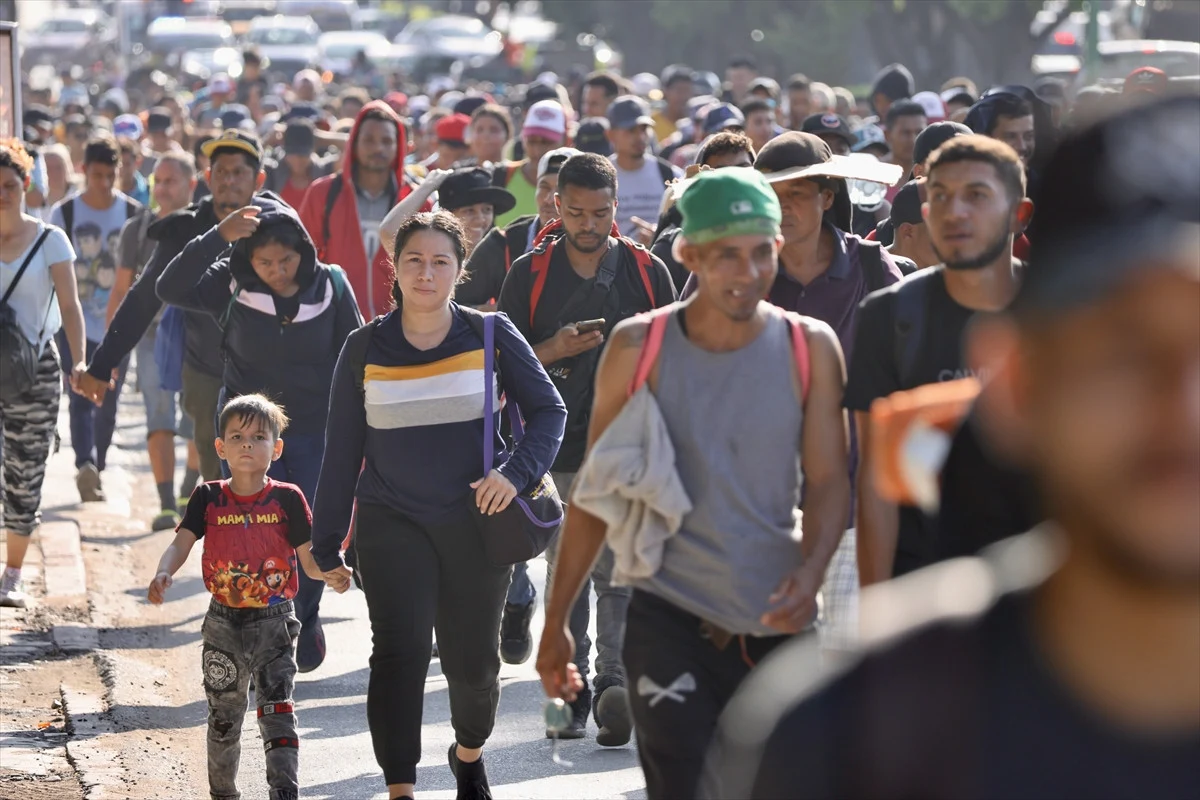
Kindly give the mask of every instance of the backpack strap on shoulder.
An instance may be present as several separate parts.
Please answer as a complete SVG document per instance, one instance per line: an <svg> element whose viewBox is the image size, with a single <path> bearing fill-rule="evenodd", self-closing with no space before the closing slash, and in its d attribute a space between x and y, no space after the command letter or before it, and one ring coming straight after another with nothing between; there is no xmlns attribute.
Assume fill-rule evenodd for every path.
<svg viewBox="0 0 1200 800"><path fill-rule="evenodd" d="M802 404L806 403L809 391L811 371L809 348L804 327L798 314L788 313L786 318L791 330L793 353L801 388L801 396Z"/></svg>
<svg viewBox="0 0 1200 800"><path fill-rule="evenodd" d="M639 315L638 318L648 322L648 330L640 351L634 376L626 395L631 396L646 383L661 350L665 332L673 311L670 307Z"/></svg>
<svg viewBox="0 0 1200 800"><path fill-rule="evenodd" d="M627 237L620 237L620 241L631 251L638 268L638 273L646 293L651 308L656 308L656 299L650 276L652 261L651 253L642 245Z"/></svg>
<svg viewBox="0 0 1200 800"><path fill-rule="evenodd" d="M327 193L322 221L322 247L327 253L329 246L331 217L333 209L341 191L344 180L343 174L339 172L335 175L330 183ZM368 254L368 263L372 255Z"/></svg>
<svg viewBox="0 0 1200 800"><path fill-rule="evenodd" d="M531 276L533 280L530 301L530 310L529 323L532 330L534 323L535 313L546 283L555 239L546 239L536 247L532 254L531 261Z"/></svg>
<svg viewBox="0 0 1200 800"><path fill-rule="evenodd" d="M374 331L383 317L377 317L350 334L347 338L343 348L342 355L349 363L359 395L365 398L365 366L366 354L373 336Z"/></svg>

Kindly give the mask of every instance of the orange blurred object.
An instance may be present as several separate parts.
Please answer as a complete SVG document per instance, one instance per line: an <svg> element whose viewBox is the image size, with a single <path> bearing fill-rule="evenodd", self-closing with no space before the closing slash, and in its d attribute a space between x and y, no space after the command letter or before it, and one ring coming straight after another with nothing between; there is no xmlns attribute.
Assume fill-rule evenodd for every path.
<svg viewBox="0 0 1200 800"><path fill-rule="evenodd" d="M874 472L872 476L880 496L898 504L915 505L929 511L936 510L939 498L939 476L954 433L970 409L982 386L975 377L958 380L926 385L877 399L870 408L870 445Z"/></svg>

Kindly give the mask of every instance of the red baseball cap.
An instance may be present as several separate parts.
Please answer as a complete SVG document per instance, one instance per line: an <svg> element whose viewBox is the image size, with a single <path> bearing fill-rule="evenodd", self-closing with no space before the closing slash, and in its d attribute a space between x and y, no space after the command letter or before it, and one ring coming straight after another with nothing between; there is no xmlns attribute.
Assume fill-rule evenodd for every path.
<svg viewBox="0 0 1200 800"><path fill-rule="evenodd" d="M435 132L438 140L460 147L466 147L465 140L465 133L470 123L470 117L463 114L453 114L442 118L436 123Z"/></svg>
<svg viewBox="0 0 1200 800"><path fill-rule="evenodd" d="M1163 94L1169 86L1169 80L1167 76L1162 70L1149 66L1136 69L1129 74L1125 80L1123 94L1130 94L1141 92L1153 94Z"/></svg>
<svg viewBox="0 0 1200 800"><path fill-rule="evenodd" d="M384 102L391 106L395 112L400 113L407 108L408 102L408 96L402 92L397 91L393 91L386 94L384 98Z"/></svg>

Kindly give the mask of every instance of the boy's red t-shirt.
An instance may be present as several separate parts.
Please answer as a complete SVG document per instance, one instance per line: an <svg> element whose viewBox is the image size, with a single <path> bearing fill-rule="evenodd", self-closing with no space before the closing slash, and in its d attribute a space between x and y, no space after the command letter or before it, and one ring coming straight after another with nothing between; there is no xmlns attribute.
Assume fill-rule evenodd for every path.
<svg viewBox="0 0 1200 800"><path fill-rule="evenodd" d="M193 492L183 519L177 529L185 529L204 540L202 567L204 583L215 599L224 605L236 608L262 608L292 599L298 591L298 567L295 548L311 539L311 512L301 490L292 484L268 480L260 493L247 497L235 495L226 480L203 483Z"/></svg>

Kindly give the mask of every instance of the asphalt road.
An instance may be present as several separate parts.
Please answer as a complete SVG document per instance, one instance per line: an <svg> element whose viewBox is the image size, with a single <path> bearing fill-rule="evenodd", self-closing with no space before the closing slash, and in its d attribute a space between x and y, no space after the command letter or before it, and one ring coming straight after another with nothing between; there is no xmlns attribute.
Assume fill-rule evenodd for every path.
<svg viewBox="0 0 1200 800"><path fill-rule="evenodd" d="M321 606L328 646L327 662L316 672L300 676L295 694L300 723L302 798L387 798L373 753L366 720L366 691L369 672L370 632L363 594L354 588L342 596L327 590ZM644 782L633 744L622 748L601 748L593 741L596 730L591 720L588 739L559 743L561 757L574 765L566 768L552 761L552 743L545 739L540 714L544 698L531 660L522 666L504 665L501 673L502 693L495 730L484 754L493 793L498 798L645 798ZM436 660L431 665L426 683L422 741L422 760L418 768L418 796L424 798L455 798L455 784L446 762L446 750L453 739L446 683ZM251 744L259 739L253 714L246 715L240 784L247 800L267 796L257 777L265 774L262 749ZM530 576L542 594L546 564L541 559L530 566ZM534 621L534 642L540 634L541 614Z"/></svg>

